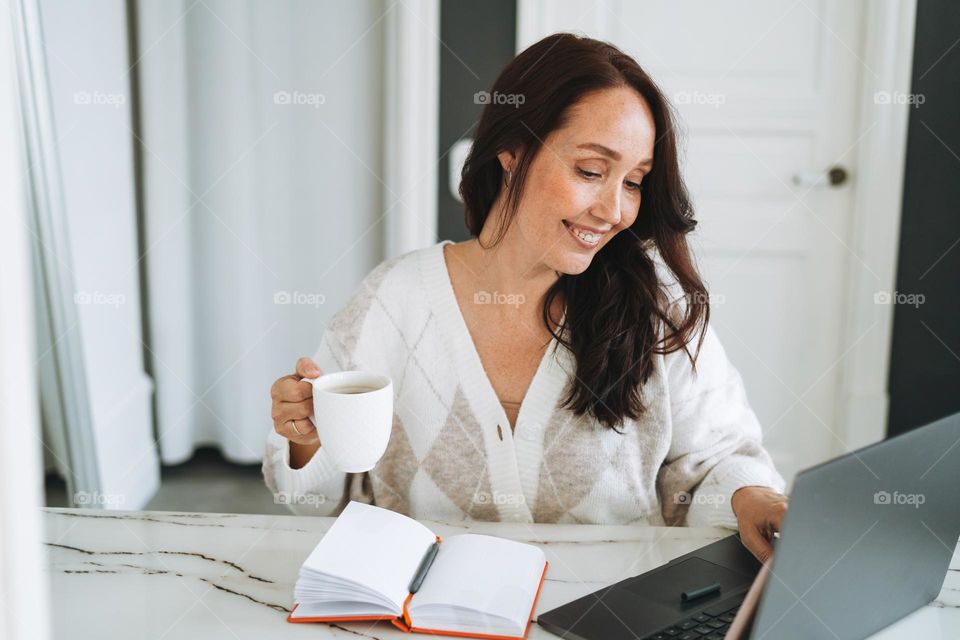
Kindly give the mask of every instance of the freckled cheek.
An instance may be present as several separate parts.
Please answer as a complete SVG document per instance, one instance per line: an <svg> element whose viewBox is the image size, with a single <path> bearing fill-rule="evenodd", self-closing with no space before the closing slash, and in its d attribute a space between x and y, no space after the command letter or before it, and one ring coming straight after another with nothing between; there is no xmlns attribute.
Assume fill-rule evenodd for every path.
<svg viewBox="0 0 960 640"><path fill-rule="evenodd" d="M531 180L527 185L524 196L524 204L526 223L532 233L551 233L561 220L570 216L569 211L569 198L568 187L561 180L550 178L535 180Z"/></svg>
<svg viewBox="0 0 960 640"><path fill-rule="evenodd" d="M556 221L573 217L588 209L596 201L596 196L588 185L577 184L572 181L563 179L556 179L549 186L549 199L548 210Z"/></svg>

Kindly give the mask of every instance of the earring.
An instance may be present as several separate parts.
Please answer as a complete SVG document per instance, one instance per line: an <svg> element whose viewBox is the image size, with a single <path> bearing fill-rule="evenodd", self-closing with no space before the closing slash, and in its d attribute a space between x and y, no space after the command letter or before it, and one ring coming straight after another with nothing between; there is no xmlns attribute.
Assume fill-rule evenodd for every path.
<svg viewBox="0 0 960 640"><path fill-rule="evenodd" d="M505 175L504 180L504 184L509 187L512 179L512 171L508 170Z"/></svg>

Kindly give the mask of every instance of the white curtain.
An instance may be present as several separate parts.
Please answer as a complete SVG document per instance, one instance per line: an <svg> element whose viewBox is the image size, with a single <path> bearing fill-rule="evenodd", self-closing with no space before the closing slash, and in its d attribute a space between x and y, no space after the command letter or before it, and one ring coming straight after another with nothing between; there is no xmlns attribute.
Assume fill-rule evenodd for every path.
<svg viewBox="0 0 960 640"><path fill-rule="evenodd" d="M382 129L383 2L256 3L227 0L184 1L148 0L137 3L138 45L147 281L144 297L148 356L156 386L157 424L162 462L173 465L189 458L198 445L215 444L230 461L251 463L260 460L267 430L271 428L269 388L273 380L292 371L297 356L314 354L325 322L383 255Z"/></svg>

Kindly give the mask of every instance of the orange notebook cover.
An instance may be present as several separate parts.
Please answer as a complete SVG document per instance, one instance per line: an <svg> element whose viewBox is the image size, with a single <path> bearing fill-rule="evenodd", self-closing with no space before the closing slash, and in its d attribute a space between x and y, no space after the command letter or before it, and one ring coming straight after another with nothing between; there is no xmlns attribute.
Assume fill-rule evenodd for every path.
<svg viewBox="0 0 960 640"><path fill-rule="evenodd" d="M439 553L435 552L430 559L424 558L416 573L409 569L410 562L400 575L417 575L420 579L406 588L407 594L403 599L400 616L394 613L371 615L367 612L363 615L326 615L295 617L295 613L301 602L296 602L287 618L287 622L341 622L386 620L405 632L426 633L450 636L473 637L491 640L521 640L527 636L549 565L541 552L521 549L533 545L477 534L464 534L451 537L453 546L447 551L448 556L431 588L417 589L424 585ZM479 615L505 622L500 629L513 625L514 629L524 628L521 635L495 633L483 633L475 630L490 623L473 620L460 625L474 629L453 628L449 629L418 626L410 614L411 602L418 593L428 591L421 605L433 610L431 618L441 617L447 612L442 609L448 602L443 602L446 592L445 585L463 584L460 574L476 572L477 579L469 585L479 590L499 588L502 579L505 585L517 585L530 578L530 570L538 567L542 560L543 566L526 620L519 616L522 612L477 608L473 610ZM339 569L343 571L345 564L352 573L355 563L360 564L357 553L364 549L364 559L376 542L380 553L397 551L401 557L410 557L402 550L398 551L384 540L381 527L390 525L401 527L405 531L414 526L421 527L420 540L429 530L405 516L377 507L351 502L324 537L351 541L349 546L328 546L324 551L322 539L301 571L301 579L306 568L325 571L335 563L340 561ZM316 601L309 596L309 586L301 594L310 601L321 605L326 602L336 607L338 594L322 593ZM390 557L380 556L382 564L366 565L379 575L382 567L397 569L394 555ZM450 611L454 612L473 596L460 592L450 601ZM376 581L367 573L368 583L341 572L340 577L345 577L355 585L365 586ZM486 559L491 557L510 564L492 567ZM444 541L439 535L431 534L435 536L437 552ZM510 555L519 552L517 565L510 563ZM369 531L374 531L370 539L355 541ZM326 590L333 590L336 583L326 582ZM331 535L342 519L346 521L335 534ZM400 599L393 599L394 607L400 604ZM509 567L518 567L511 576ZM392 581L396 589L404 589ZM393 598L401 597L395 590ZM301 587L299 579L295 592ZM328 575L338 577L337 572ZM443 626L431 623L431 627ZM379 526L370 526L374 522Z"/></svg>
<svg viewBox="0 0 960 640"><path fill-rule="evenodd" d="M545 577L550 563L546 561L540 580L535 597L528 616L527 624L522 636L510 636L489 634L469 633L454 631L413 627L407 609L407 605L412 598L414 594L410 594L404 604L404 613L403 617L383 616L353 616L315 617L294 619L288 616L287 621L292 622L339 622L388 620L398 628L405 632L426 633L441 635L482 638L489 640L518 640L526 638L536 607ZM295 604L290 615L294 612L299 605Z"/></svg>

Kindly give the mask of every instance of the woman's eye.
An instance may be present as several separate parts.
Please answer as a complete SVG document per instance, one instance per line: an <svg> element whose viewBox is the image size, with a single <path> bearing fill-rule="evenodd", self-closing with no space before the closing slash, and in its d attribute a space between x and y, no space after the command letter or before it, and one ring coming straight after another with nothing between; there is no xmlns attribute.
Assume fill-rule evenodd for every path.
<svg viewBox="0 0 960 640"><path fill-rule="evenodd" d="M585 178L590 179L601 177L601 174L585 170L578 167L577 172ZM642 184L636 182L630 181L626 181L628 188L638 192L642 190Z"/></svg>

